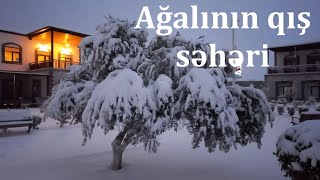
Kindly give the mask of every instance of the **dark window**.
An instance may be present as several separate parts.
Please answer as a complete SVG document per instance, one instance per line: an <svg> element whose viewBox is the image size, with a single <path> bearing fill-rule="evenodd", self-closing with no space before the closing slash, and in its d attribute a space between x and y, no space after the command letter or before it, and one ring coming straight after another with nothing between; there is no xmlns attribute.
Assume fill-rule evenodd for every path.
<svg viewBox="0 0 320 180"><path fill-rule="evenodd" d="M320 71L320 54L318 53L314 53L316 54L312 54L308 56L307 61L308 66L307 71L310 72Z"/></svg>
<svg viewBox="0 0 320 180"><path fill-rule="evenodd" d="M32 82L32 96L33 98L37 97L40 98L41 96L41 80L35 79L33 79Z"/></svg>
<svg viewBox="0 0 320 180"><path fill-rule="evenodd" d="M2 45L2 52L3 50L2 58L2 62L5 63L22 63L22 49L20 45L13 43L6 43Z"/></svg>
<svg viewBox="0 0 320 180"><path fill-rule="evenodd" d="M284 66L289 66L284 69L285 73L299 72L299 67L295 67L300 64L300 60L299 56L287 56L289 57L285 57L284 60Z"/></svg>
<svg viewBox="0 0 320 180"><path fill-rule="evenodd" d="M306 81L304 82L303 83L303 95L305 99L309 97L314 97L319 98L320 94L320 81Z"/></svg>
<svg viewBox="0 0 320 180"><path fill-rule="evenodd" d="M3 94L3 98L7 100L15 100L22 96L22 81L18 80L13 81L15 80L4 79L2 83L3 87L2 91Z"/></svg>
<svg viewBox="0 0 320 180"><path fill-rule="evenodd" d="M282 81L284 82L278 82L276 83L277 89L277 96L284 95L288 101L291 101L293 98L292 86L292 82L286 81Z"/></svg>

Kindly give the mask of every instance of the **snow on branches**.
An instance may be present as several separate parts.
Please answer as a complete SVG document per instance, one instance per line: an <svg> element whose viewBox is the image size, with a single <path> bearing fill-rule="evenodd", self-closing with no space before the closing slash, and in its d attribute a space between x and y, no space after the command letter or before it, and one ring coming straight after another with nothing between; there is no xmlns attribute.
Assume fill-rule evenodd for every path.
<svg viewBox="0 0 320 180"><path fill-rule="evenodd" d="M200 142L203 140L209 152L213 151L218 144L220 149L221 150L228 151L230 146L234 145L236 139L239 133L239 128L237 124L238 118L235 111L232 107L228 107L228 102L231 98L231 95L224 83L224 77L219 69L208 69L194 68L179 81L179 85L176 91L177 95L179 98L176 104L177 112L181 112L181 117L190 120L189 130L193 135L193 146L194 148L198 147Z"/></svg>
<svg viewBox="0 0 320 180"><path fill-rule="evenodd" d="M154 84L148 87L144 86L142 78L135 72L129 69L115 70L109 74L106 79L101 82L94 90L82 115L84 132L85 136L90 138L95 124L103 128L103 129L106 134L109 130L113 130L117 126L121 132L125 128L133 134L139 134L142 132L146 132L155 133L162 130L162 129L170 119L171 112L169 107L173 102L171 84L172 84L171 79L163 75L159 77Z"/></svg>
<svg viewBox="0 0 320 180"><path fill-rule="evenodd" d="M90 72L89 72L80 65L76 65L69 68L70 72L65 75L63 80L53 88L51 96L46 100L42 106L42 111L44 111L44 117L50 117L57 120L62 124L67 122L67 119L73 119L75 123L81 122L81 115L84 109L85 108L93 90L97 84L91 80L92 76Z"/></svg>
<svg viewBox="0 0 320 180"><path fill-rule="evenodd" d="M147 32L142 30L136 30L133 28L133 24L125 20L121 20L108 16L105 23L101 24L97 27L97 31L95 35L89 36L83 39L79 46L81 49L81 63L88 67L89 70L93 72L94 76L94 80L102 81L109 73L117 69L128 68L136 69L145 59L144 52L144 47L147 40Z"/></svg>

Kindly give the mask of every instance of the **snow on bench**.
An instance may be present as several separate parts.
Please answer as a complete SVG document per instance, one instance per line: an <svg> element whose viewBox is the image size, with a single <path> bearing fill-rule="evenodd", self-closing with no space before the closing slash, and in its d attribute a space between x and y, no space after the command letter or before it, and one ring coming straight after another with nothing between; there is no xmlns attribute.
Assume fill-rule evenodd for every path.
<svg viewBox="0 0 320 180"><path fill-rule="evenodd" d="M27 109L0 109L0 129L3 129L5 132L8 128L21 127L28 127L28 132L30 132L32 125L33 127L33 122L32 120L30 111Z"/></svg>

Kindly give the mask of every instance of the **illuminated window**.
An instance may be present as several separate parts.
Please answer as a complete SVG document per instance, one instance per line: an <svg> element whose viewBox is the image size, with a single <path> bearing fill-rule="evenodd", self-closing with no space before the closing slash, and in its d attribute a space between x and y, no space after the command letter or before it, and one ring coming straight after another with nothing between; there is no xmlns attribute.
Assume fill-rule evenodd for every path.
<svg viewBox="0 0 320 180"><path fill-rule="evenodd" d="M37 54L37 62L40 63L48 61L50 61L50 52L46 52L40 51L38 49Z"/></svg>
<svg viewBox="0 0 320 180"><path fill-rule="evenodd" d="M60 60L63 61L70 61L71 63L72 59L72 56L71 55L61 54L60 55Z"/></svg>
<svg viewBox="0 0 320 180"><path fill-rule="evenodd" d="M2 62L7 63L21 63L22 61L22 48L18 44L12 43L7 43L2 45L3 55L2 59L3 58Z"/></svg>
<svg viewBox="0 0 320 180"><path fill-rule="evenodd" d="M55 68L68 69L66 68L72 64L72 55L59 53L59 58L58 63Z"/></svg>

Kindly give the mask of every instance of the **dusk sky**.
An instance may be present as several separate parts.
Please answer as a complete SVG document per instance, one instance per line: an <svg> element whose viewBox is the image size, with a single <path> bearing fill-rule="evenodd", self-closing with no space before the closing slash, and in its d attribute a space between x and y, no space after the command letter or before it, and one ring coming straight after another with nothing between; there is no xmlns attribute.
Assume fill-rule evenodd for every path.
<svg viewBox="0 0 320 180"><path fill-rule="evenodd" d="M27 0L2 0L0 8L0 29L22 33L27 33L46 26L54 26L84 33L89 34L94 34L96 26L104 21L104 16L109 15L133 21L138 19L143 6L149 6L152 12L154 21L156 24L156 14L159 13L159 5L170 5L171 12L178 12L182 11L187 13L191 12L190 5L198 5L199 11L208 12L224 12L228 13L233 12L257 12L259 20L259 30L237 30L236 34L237 48L243 51L248 50L262 49L262 44L266 43L271 47L289 44L320 41L320 13L319 9L320 5L320 0L308 0L304 1L294 0L266 0L262 1L252 0L243 0L239 1L229 0L208 0L204 1L178 0L165 1L147 0L141 1L117 0L113 1L109 0ZM311 13L311 26L306 32L305 36L299 36L300 30L286 30L286 36L277 36L276 30L270 30L267 23L268 15L274 11L283 12L294 11L297 17L298 13L306 11ZM231 48L231 30L186 30L181 33L188 38L196 38L201 35L205 35L207 42L217 44L218 48ZM262 64L261 56L255 59L256 68L243 68L243 78L251 80L255 79L262 80L266 69L258 67ZM150 30L150 36L155 35L155 30ZM269 60L273 60L272 53ZM296 24L300 22L296 21Z"/></svg>

